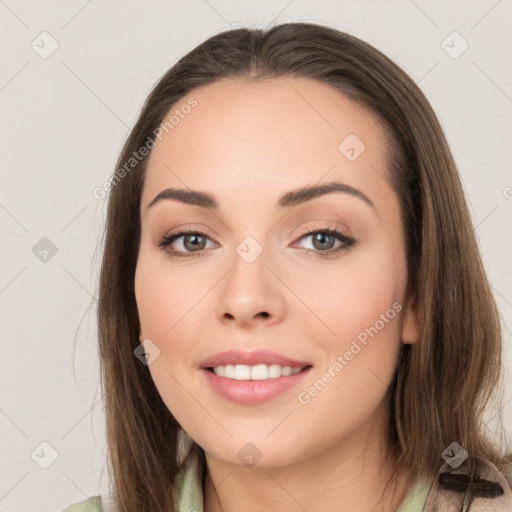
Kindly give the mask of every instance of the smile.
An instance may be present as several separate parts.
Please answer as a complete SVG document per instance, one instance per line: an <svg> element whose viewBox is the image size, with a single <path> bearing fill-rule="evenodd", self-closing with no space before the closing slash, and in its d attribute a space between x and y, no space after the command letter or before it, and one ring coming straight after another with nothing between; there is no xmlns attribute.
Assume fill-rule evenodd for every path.
<svg viewBox="0 0 512 512"><path fill-rule="evenodd" d="M285 393L298 386L305 376L314 368L310 365L300 368L282 367L278 365L269 365L259 364L254 366L242 365L230 365L202 368L201 373L205 378L209 386L215 393L223 398L240 405L257 405L268 402L276 397Z"/></svg>

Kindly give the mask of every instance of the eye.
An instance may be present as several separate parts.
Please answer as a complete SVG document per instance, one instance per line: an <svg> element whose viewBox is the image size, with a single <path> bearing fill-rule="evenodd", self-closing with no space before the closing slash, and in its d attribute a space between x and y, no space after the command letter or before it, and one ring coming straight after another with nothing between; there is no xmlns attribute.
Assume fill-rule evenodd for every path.
<svg viewBox="0 0 512 512"><path fill-rule="evenodd" d="M300 240L311 238L312 242L312 247L306 249L307 252L314 251L319 257L328 257L346 250L356 243L355 239L343 233L342 231L335 227L329 226L324 226L326 227L306 230L301 232ZM340 244L334 249L336 241Z"/></svg>
<svg viewBox="0 0 512 512"><path fill-rule="evenodd" d="M191 257L196 256L192 253L200 253L205 249L206 241L210 239L206 234L200 231L184 230L169 235L163 236L157 244L160 248L165 249L171 257ZM179 248L169 250L168 247L175 243L178 239L183 239L177 244Z"/></svg>

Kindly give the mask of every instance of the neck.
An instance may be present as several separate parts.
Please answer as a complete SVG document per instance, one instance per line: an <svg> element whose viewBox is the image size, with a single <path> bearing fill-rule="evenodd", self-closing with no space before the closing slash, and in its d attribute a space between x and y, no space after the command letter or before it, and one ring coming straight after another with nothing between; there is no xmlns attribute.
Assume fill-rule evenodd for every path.
<svg viewBox="0 0 512 512"><path fill-rule="evenodd" d="M384 510L396 510L407 494L406 479L401 477L394 494L384 494L384 488L392 465L396 459L387 448L387 421L381 421L378 429L374 423L359 428L351 435L330 446L313 457L288 465L263 469L242 467L230 464L206 454L207 470L205 479L204 512L232 512L242 510L249 512L267 512L271 510L330 512L334 510L342 512L376 512Z"/></svg>

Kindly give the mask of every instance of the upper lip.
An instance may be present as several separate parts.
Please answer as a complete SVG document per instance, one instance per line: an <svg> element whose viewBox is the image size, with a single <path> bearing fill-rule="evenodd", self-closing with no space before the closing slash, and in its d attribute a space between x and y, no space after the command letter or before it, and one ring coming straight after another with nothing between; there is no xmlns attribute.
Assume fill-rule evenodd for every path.
<svg viewBox="0 0 512 512"><path fill-rule="evenodd" d="M200 363L200 368L210 368L218 366L230 364L244 364L250 366L260 364L277 364L281 366L288 366L292 368L301 368L305 366L311 365L311 363L304 361L299 361L272 351L262 350L255 350L250 352L237 350L227 350L213 355Z"/></svg>

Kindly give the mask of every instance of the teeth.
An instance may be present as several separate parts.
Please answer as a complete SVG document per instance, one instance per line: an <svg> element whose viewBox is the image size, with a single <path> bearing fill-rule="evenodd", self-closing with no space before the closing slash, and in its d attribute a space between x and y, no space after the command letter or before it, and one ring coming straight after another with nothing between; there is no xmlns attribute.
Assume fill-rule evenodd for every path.
<svg viewBox="0 0 512 512"><path fill-rule="evenodd" d="M276 364L269 365L263 364L252 366L240 364L236 365L229 364L227 365L221 365L213 368L214 373L220 376L237 380L264 380L286 376L294 375L300 372L303 368L292 368L288 366L283 367Z"/></svg>

